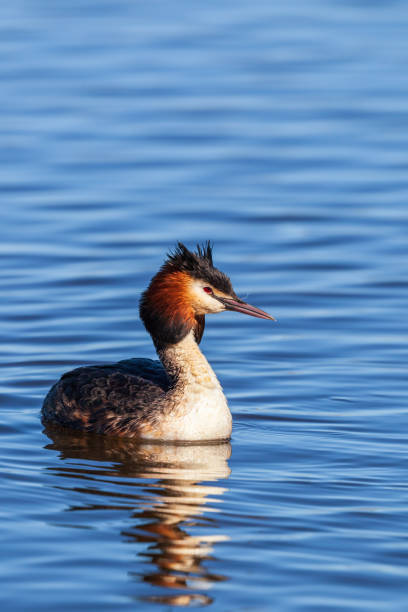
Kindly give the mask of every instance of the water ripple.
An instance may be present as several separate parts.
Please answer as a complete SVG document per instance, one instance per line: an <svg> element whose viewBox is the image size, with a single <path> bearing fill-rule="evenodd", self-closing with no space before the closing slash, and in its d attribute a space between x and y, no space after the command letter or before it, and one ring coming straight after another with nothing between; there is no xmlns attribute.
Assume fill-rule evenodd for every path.
<svg viewBox="0 0 408 612"><path fill-rule="evenodd" d="M406 610L407 488L406 482L407 378L407 238L406 117L407 12L403 1L359 3L313 0L310 4L230 1L162 6L110 0L42 2L2 6L1 35L0 191L4 202L0 212L1 350L3 380L0 392L0 487L3 501L0 513L4 566L1 600L5 610L125 609L198 605L223 610ZM237 293L277 317L277 325L228 313L208 319L203 349L219 375L235 416L231 447L149 447L42 428L38 411L49 386L65 371L84 363L104 363L135 355L154 356L153 347L137 317L138 298L167 251L179 238L191 245L209 238L215 243L215 262L231 276Z"/></svg>

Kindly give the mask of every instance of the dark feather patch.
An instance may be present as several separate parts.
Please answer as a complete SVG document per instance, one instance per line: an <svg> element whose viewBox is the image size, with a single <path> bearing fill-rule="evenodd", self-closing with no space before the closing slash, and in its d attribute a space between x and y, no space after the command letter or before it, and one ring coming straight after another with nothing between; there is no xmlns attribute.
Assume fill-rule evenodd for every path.
<svg viewBox="0 0 408 612"><path fill-rule="evenodd" d="M203 315L197 315L195 316L196 324L194 328L194 336L197 343L199 345L203 336L205 325L205 316Z"/></svg>
<svg viewBox="0 0 408 612"><path fill-rule="evenodd" d="M51 421L80 430L131 436L139 434L141 426L146 423L154 423L164 402L165 393L171 388L171 382L160 362L147 359L130 359L113 364L100 366L87 366L65 373L57 383L52 387L44 401L42 412L44 421Z"/></svg>
<svg viewBox="0 0 408 612"><path fill-rule="evenodd" d="M170 317L160 309L151 305L145 293L142 297L140 305L140 316L147 330L153 338L156 348L170 344L177 344L191 331L192 327L190 320L184 318L177 313Z"/></svg>

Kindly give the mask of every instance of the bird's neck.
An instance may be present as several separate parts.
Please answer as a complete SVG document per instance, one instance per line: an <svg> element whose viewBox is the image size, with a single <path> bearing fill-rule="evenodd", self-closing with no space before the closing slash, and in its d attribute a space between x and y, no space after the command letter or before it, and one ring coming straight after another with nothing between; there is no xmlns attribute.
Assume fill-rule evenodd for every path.
<svg viewBox="0 0 408 612"><path fill-rule="evenodd" d="M201 351L195 339L194 332L190 331L180 342L162 347L158 347L157 352L162 363L174 386L193 389L195 386L199 391L199 388L216 388L221 389L220 384L215 374L207 360Z"/></svg>
<svg viewBox="0 0 408 612"><path fill-rule="evenodd" d="M159 356L171 380L171 387L164 396L161 405L162 412L159 423L159 431L153 431L149 436L175 440L191 441L228 439L231 434L232 420L228 405L220 384L214 372L199 348L195 339L194 330L192 330L178 343L157 346Z"/></svg>

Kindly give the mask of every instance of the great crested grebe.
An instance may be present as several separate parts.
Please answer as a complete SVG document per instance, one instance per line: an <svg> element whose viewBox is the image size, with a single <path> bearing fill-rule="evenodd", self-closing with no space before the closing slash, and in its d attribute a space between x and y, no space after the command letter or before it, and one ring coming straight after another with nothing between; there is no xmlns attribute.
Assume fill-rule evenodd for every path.
<svg viewBox="0 0 408 612"><path fill-rule="evenodd" d="M229 439L232 428L232 417L220 383L198 346L203 334L206 314L221 312L227 310L236 311L259 318L274 320L269 314L244 302L236 296L229 278L213 266L212 249L209 242L191 253L181 242L168 257L143 294L140 303L140 316L153 341L161 363L153 360L135 358L108 365L80 367L63 375L46 396L42 409L43 419L85 431L163 441L203 441Z"/></svg>

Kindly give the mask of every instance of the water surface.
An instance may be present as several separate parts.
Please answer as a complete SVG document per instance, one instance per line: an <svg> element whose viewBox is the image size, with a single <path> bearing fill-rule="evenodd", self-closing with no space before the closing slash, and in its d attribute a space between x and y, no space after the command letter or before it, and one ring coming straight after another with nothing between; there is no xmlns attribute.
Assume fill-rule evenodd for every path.
<svg viewBox="0 0 408 612"><path fill-rule="evenodd" d="M170 5L113 0L53 3L45 0L12 3L1 8L0 216L1 348L0 428L2 576L0 599L4 610L149 610L196 605L224 611L407 610L408 545L407 264L408 259L407 44L408 12L404 1L360 3L314 0L308 3L180 2ZM138 444L43 429L38 412L48 388L66 370L87 363L105 363L133 356L154 356L153 346L137 316L139 295L177 238L192 246L198 241L213 239L216 265L229 274L239 295L276 316L277 324L229 313L208 318L202 347L223 384L235 420L231 445L179 447Z"/></svg>

